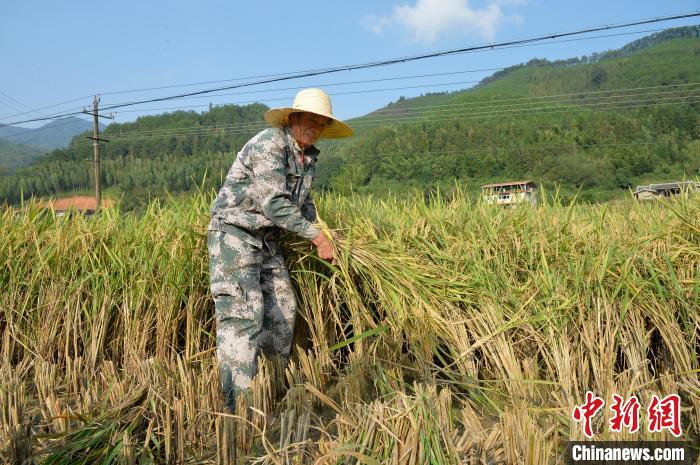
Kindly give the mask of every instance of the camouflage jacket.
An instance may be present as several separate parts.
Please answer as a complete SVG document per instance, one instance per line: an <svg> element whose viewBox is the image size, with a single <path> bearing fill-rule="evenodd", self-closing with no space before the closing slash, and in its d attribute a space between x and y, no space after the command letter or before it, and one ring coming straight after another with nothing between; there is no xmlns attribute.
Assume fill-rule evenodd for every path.
<svg viewBox="0 0 700 465"><path fill-rule="evenodd" d="M304 150L305 164L301 163L299 146L287 127L265 129L248 141L238 154L226 177L224 184L211 207L211 219L209 229L229 232L238 235L241 239L258 247L262 247L262 236L277 227L311 240L320 232L312 223L316 221L316 210L309 192L314 177L316 160L319 152L313 145Z"/></svg>

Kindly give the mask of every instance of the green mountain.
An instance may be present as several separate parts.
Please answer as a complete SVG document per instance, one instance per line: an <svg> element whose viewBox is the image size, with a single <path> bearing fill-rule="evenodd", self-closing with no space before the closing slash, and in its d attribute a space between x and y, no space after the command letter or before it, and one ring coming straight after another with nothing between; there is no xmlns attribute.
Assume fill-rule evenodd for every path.
<svg viewBox="0 0 700 465"><path fill-rule="evenodd" d="M698 176L700 172L700 113L697 108L700 95L700 26L669 30L640 39L618 50L553 62L538 58L493 74L473 89L405 98L349 122L356 130L355 138L322 144L323 153L317 172L317 185L322 189L383 194L419 189L429 191L437 186L448 188L456 182L476 192L482 183L527 178L547 186L560 186L563 194L598 202L628 194L629 188L637 184ZM116 196L123 194L126 208L142 205L151 197L189 191L206 177L205 188L218 188L241 145L263 126L262 115L268 107L258 104L241 107L233 105L212 108L202 113L178 112L140 118L134 123L109 125L102 133L109 142L102 145L102 184ZM20 192L42 195L89 189L92 184L91 142L76 136L65 150L57 150L14 175L0 178L0 199L17 203Z"/></svg>
<svg viewBox="0 0 700 465"><path fill-rule="evenodd" d="M46 147L56 148L65 147L70 143L74 136L87 132L92 132L93 126L92 122L74 116L70 116L52 121L38 128L30 129L17 126L0 126L0 138L9 141L24 145L29 145L41 148ZM101 130L104 129L104 125L100 123Z"/></svg>
<svg viewBox="0 0 700 465"><path fill-rule="evenodd" d="M0 138L0 176L11 174L20 168L28 166L35 162L44 152L34 147L30 146L22 145L9 141Z"/></svg>
<svg viewBox="0 0 700 465"><path fill-rule="evenodd" d="M54 149L66 147L75 136L88 132L92 132L92 123L72 116L52 121L38 128L31 129L18 126L0 126L0 174L4 170L5 174L14 172L18 169L35 163L44 154ZM100 124L101 129L104 129L104 125Z"/></svg>

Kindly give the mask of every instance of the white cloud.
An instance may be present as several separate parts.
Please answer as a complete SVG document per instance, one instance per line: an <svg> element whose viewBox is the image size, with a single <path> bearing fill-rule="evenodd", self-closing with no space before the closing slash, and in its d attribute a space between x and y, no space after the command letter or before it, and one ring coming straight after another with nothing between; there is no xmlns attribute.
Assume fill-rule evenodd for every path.
<svg viewBox="0 0 700 465"><path fill-rule="evenodd" d="M434 43L440 36L449 35L472 35L490 41L495 39L496 30L501 23L520 19L506 16L502 10L501 5L521 4L526 0L494 0L484 7L479 9L471 8L468 0L417 0L415 5L401 5L395 6L391 15L387 16L368 15L364 21L366 28L376 34L381 33L389 27L395 25L405 30L412 41L428 44Z"/></svg>
<svg viewBox="0 0 700 465"><path fill-rule="evenodd" d="M365 27L372 32L376 34L383 32L386 28L390 26L392 21L390 17L383 16L379 16L372 14L365 17L364 20Z"/></svg>

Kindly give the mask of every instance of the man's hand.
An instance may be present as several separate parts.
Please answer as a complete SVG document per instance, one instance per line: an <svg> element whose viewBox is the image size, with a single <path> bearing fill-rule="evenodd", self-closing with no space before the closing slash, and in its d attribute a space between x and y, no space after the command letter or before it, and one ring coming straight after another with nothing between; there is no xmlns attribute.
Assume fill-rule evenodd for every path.
<svg viewBox="0 0 700 465"><path fill-rule="evenodd" d="M331 261L331 263L334 263L334 257L335 253L334 246L330 239L326 235L322 230L314 240L313 238L312 244L316 247L318 256L322 259Z"/></svg>

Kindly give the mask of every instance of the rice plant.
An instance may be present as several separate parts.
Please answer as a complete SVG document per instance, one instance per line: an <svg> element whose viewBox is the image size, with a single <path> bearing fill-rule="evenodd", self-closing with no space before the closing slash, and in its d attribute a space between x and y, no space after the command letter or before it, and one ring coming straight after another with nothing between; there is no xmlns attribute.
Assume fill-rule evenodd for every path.
<svg viewBox="0 0 700 465"><path fill-rule="evenodd" d="M209 195L199 194L184 202L153 203L142 216L106 209L94 218L57 218L33 204L1 213L0 275L0 455L6 463L155 463L362 464L559 463L565 440L583 438L580 426L571 421L571 411L589 389L610 403L613 395L636 395L646 404L652 394L680 394L684 438L697 440L700 435L700 201L697 197L645 205L629 202L598 206L549 204L537 208L501 209L480 205L456 189L449 195L405 200L326 196L318 201L322 218L338 233L336 265L318 260L307 243L285 237L288 263L300 304L293 356L286 367L277 360L263 360L249 397L241 397L235 417L223 410L216 365L213 302L209 294L206 242ZM630 434L609 432L602 415L594 423L597 439L628 438ZM634 438L669 439L670 434L641 432Z"/></svg>

